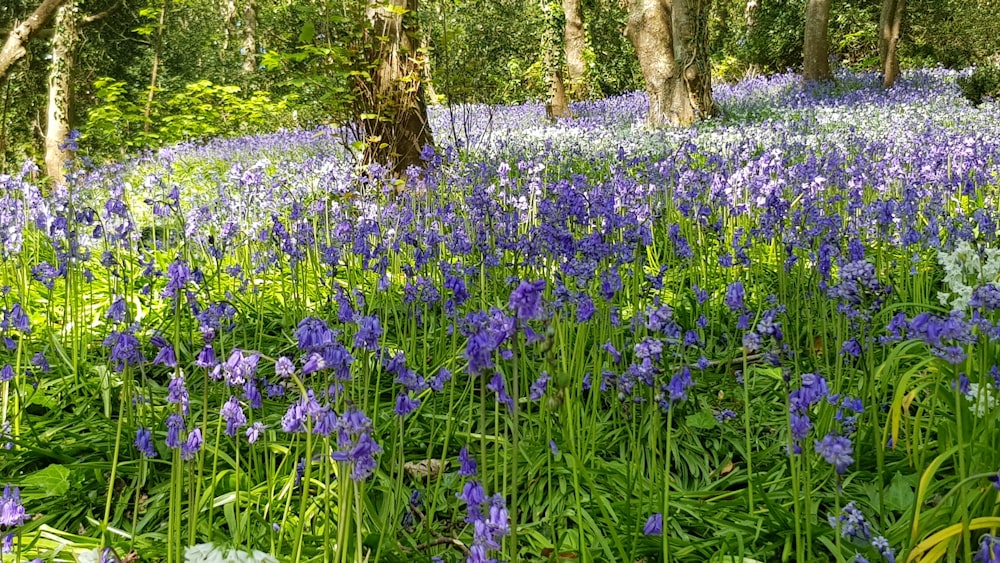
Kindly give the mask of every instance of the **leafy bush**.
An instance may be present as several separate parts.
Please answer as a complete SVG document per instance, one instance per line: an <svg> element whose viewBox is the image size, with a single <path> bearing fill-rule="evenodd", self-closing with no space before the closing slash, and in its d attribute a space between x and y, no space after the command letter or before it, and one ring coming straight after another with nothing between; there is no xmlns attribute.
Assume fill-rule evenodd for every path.
<svg viewBox="0 0 1000 563"><path fill-rule="evenodd" d="M973 105L978 106L987 98L995 99L1000 96L1000 67L992 63L978 66L970 75L960 77L957 82L963 94Z"/></svg>
<svg viewBox="0 0 1000 563"><path fill-rule="evenodd" d="M256 91L248 96L241 96L241 88L233 85L220 85L204 80L186 85L183 89L168 96L155 98L147 116L145 108L145 92L130 91L125 83L109 78L101 78L95 82L96 96L100 103L90 111L81 132L91 153L99 155L119 152L123 154L143 148L167 145L183 141L251 134L271 130L284 123L291 124L294 120L290 105L296 97L289 95L275 102L267 92Z"/></svg>

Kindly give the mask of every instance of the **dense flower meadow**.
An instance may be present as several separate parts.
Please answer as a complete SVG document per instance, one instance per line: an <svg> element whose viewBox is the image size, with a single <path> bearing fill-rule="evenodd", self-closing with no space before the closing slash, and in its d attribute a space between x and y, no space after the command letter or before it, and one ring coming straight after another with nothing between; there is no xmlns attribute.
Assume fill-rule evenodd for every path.
<svg viewBox="0 0 1000 563"><path fill-rule="evenodd" d="M644 130L645 99L639 94L573 105L574 118L548 124L541 106L440 108L433 117L438 148L425 150L426 169L401 180L355 165L349 130L296 131L165 149L116 165L93 168L79 157L67 186L42 194L31 166L0 177L0 393L3 561L535 561L888 561L1000 561L1000 105L972 107L959 96L953 71L923 69L884 92L876 76L843 74L835 85L805 90L794 75L763 77L716 89L727 116L688 130Z"/></svg>

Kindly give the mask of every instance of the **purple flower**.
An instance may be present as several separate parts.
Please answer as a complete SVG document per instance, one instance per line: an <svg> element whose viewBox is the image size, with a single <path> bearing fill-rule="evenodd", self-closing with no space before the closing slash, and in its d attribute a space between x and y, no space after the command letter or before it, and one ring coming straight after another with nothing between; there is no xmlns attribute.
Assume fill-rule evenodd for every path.
<svg viewBox="0 0 1000 563"><path fill-rule="evenodd" d="M845 437L830 433L821 440L815 442L814 447L815 451L821 455L827 462L834 466L837 473L842 475L846 470L854 461L852 457L853 451L853 446L851 440Z"/></svg>
<svg viewBox="0 0 1000 563"><path fill-rule="evenodd" d="M203 443L202 435L200 428L194 428L188 435L186 442L181 445L181 458L186 461L192 459L200 449Z"/></svg>
<svg viewBox="0 0 1000 563"><path fill-rule="evenodd" d="M550 377L547 372L542 372L538 379L531 384L529 392L529 399L532 401L536 401L540 399L545 395Z"/></svg>
<svg viewBox="0 0 1000 563"><path fill-rule="evenodd" d="M28 520L28 515L25 511L20 499L19 489L16 487L12 488L7 484L0 499L0 526L10 528L16 527L21 525Z"/></svg>
<svg viewBox="0 0 1000 563"><path fill-rule="evenodd" d="M647 536L658 536L662 535L663 519L662 513L654 513L650 515L645 523L643 530L643 534Z"/></svg>
<svg viewBox="0 0 1000 563"><path fill-rule="evenodd" d="M459 453L459 458L460 464L459 475L464 476L475 476L477 473L477 464L475 460L469 456L468 450L466 446L463 446Z"/></svg>
<svg viewBox="0 0 1000 563"><path fill-rule="evenodd" d="M519 319L528 320L537 318L541 315L542 293L546 286L546 280L538 280L533 282L523 281L513 290L509 298L509 308L515 312L515 316Z"/></svg>
<svg viewBox="0 0 1000 563"><path fill-rule="evenodd" d="M179 258L168 266L167 276L168 280L167 284L161 294L162 298L176 298L181 290L183 290L192 277L191 271L186 262Z"/></svg>
<svg viewBox="0 0 1000 563"><path fill-rule="evenodd" d="M185 431L186 427L185 421L181 415L173 412L167 419L165 423L168 432L165 443L169 448L176 449L181 447L181 433Z"/></svg>
<svg viewBox="0 0 1000 563"><path fill-rule="evenodd" d="M464 484L462 492L457 494L456 497L466 503L468 515L465 521L471 523L481 518L480 506L486 501L486 495L482 486L478 480L470 480Z"/></svg>
<svg viewBox="0 0 1000 563"><path fill-rule="evenodd" d="M262 422L255 422L247 428L245 434L249 443L253 444L257 442L263 434L266 427Z"/></svg>
<svg viewBox="0 0 1000 563"><path fill-rule="evenodd" d="M744 301L745 297L745 290L741 281L736 281L728 285L724 301L724 302L733 312L742 311L745 307Z"/></svg>
<svg viewBox="0 0 1000 563"><path fill-rule="evenodd" d="M1000 470L998 470L997 474L989 478L993 485L999 492L1000 490Z"/></svg>
<svg viewBox="0 0 1000 563"><path fill-rule="evenodd" d="M828 516L828 522L832 528L836 529L839 523L841 537L848 538L855 538L864 541L868 541L871 537L871 529L862 512L856 507L854 502L852 501L842 508L841 513L838 517Z"/></svg>
<svg viewBox="0 0 1000 563"><path fill-rule="evenodd" d="M125 322L127 311L127 305L123 296L118 296L113 302L106 313L106 318L112 321L120 323Z"/></svg>
<svg viewBox="0 0 1000 563"><path fill-rule="evenodd" d="M1000 537L996 537L989 534L985 534L981 537L980 544L980 548L973 560L978 563L1000 563Z"/></svg>
<svg viewBox="0 0 1000 563"><path fill-rule="evenodd" d="M152 434L150 429L140 427L137 431L134 443L135 447L147 458L154 458L158 456L153 443Z"/></svg>
<svg viewBox="0 0 1000 563"><path fill-rule="evenodd" d="M196 358L194 363L196 367L207 369L213 368L218 364L214 349L210 344L206 344L199 353Z"/></svg>
<svg viewBox="0 0 1000 563"><path fill-rule="evenodd" d="M235 437L240 428L246 425L247 420L242 408L235 396L231 396L223 406L220 411L220 415L226 423L226 427L225 432L227 436Z"/></svg>
<svg viewBox="0 0 1000 563"><path fill-rule="evenodd" d="M10 381L14 379L14 372L13 367L9 364L5 364L0 370L0 382L5 382Z"/></svg>
<svg viewBox="0 0 1000 563"><path fill-rule="evenodd" d="M667 386L668 393L670 402L683 401L688 398L688 391L694 384L689 367L684 367L673 376Z"/></svg>
<svg viewBox="0 0 1000 563"><path fill-rule="evenodd" d="M331 345L335 342L336 334L328 326L325 321L315 317L306 317L299 323L295 334L299 349L305 351L315 351L322 350Z"/></svg>
<svg viewBox="0 0 1000 563"><path fill-rule="evenodd" d="M189 395L185 385L184 377L181 375L170 379L168 386L168 395L166 399L169 403L181 405L185 415L188 411L189 401Z"/></svg>
<svg viewBox="0 0 1000 563"><path fill-rule="evenodd" d="M509 412L513 412L514 406L514 399L508 395L506 390L505 381L502 374L497 371L492 377L489 384L487 384L487 389L494 392L497 396L497 401L507 406Z"/></svg>
<svg viewBox="0 0 1000 563"><path fill-rule="evenodd" d="M295 366L291 359L281 355L275 362L275 372L278 377L283 378L290 378L295 372Z"/></svg>
<svg viewBox="0 0 1000 563"><path fill-rule="evenodd" d="M353 343L354 348L369 351L375 351L379 349L379 340L382 335L382 330L379 319L373 316L363 316L358 319L358 331L355 333Z"/></svg>
<svg viewBox="0 0 1000 563"><path fill-rule="evenodd" d="M397 397L396 405L394 411L397 416L404 417L411 413L419 407L421 403L420 398L412 398L406 393L399 393Z"/></svg>

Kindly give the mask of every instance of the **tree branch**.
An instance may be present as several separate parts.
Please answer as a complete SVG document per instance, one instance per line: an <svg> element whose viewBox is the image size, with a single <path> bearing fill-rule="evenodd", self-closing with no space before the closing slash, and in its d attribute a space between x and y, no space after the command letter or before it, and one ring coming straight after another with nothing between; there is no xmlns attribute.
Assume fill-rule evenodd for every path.
<svg viewBox="0 0 1000 563"><path fill-rule="evenodd" d="M0 51L0 78L4 77L14 63L26 54L25 43L40 30L43 25L48 21L55 12L67 0L44 0L28 18L12 29Z"/></svg>

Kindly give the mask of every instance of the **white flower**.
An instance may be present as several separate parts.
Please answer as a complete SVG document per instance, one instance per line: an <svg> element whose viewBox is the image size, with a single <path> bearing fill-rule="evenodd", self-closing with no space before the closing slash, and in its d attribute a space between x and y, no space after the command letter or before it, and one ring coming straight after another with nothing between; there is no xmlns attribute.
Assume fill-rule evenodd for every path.
<svg viewBox="0 0 1000 563"><path fill-rule="evenodd" d="M218 547L211 543L204 543L186 548L184 559L185 563L278 563L276 558L268 554L255 550L249 553L230 547Z"/></svg>

